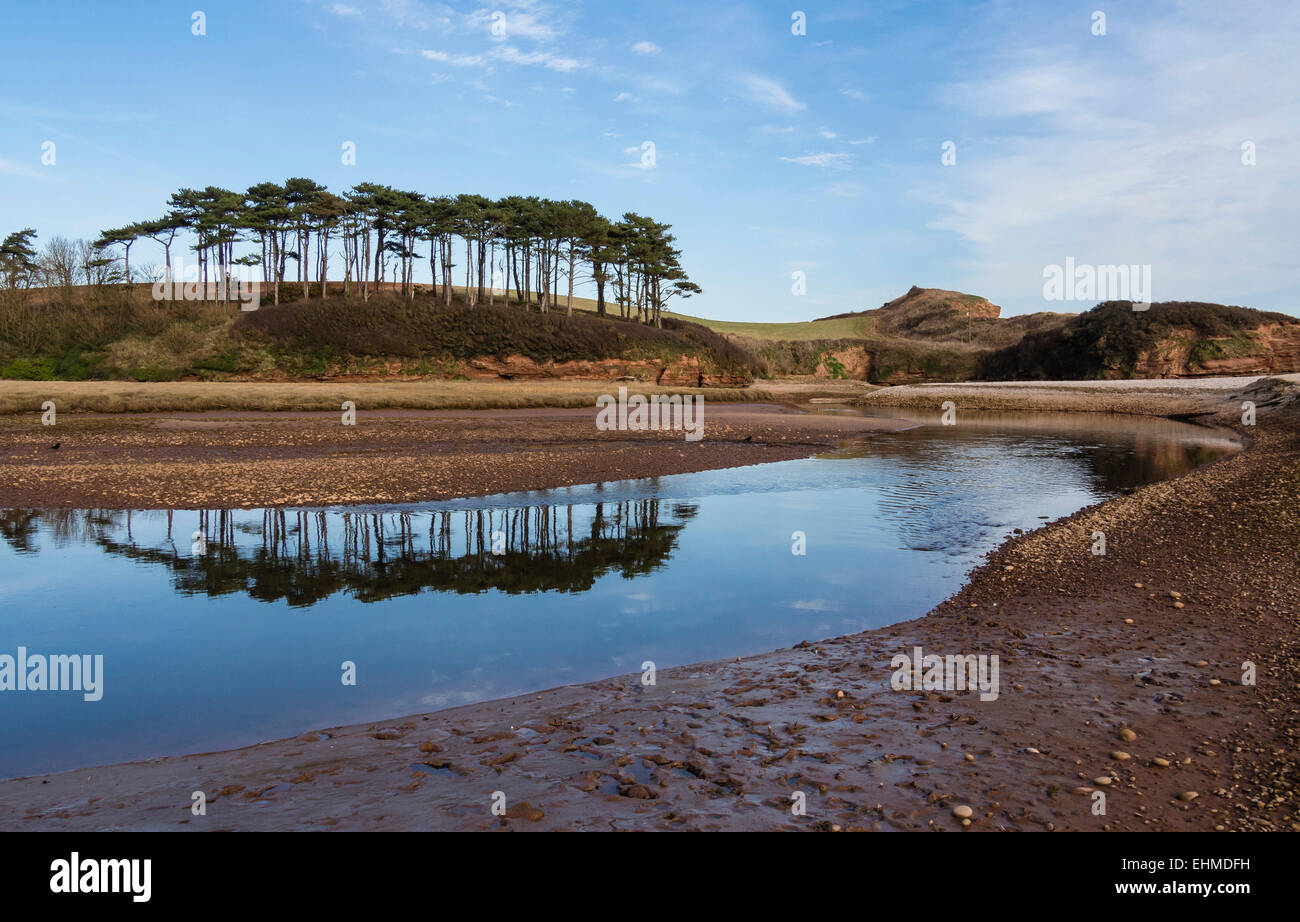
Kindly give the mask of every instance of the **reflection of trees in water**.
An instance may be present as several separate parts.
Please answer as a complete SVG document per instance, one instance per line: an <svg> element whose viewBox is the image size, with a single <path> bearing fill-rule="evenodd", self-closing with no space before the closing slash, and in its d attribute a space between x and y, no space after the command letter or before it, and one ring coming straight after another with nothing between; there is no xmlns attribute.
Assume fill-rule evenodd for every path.
<svg viewBox="0 0 1300 922"><path fill-rule="evenodd" d="M1012 510L1025 507L1026 497L1047 496L1073 488L1100 498L1175 477L1220 455L1224 446L1173 438L1156 428L1148 434L1129 425L1072 433L1070 438L1021 432L1003 433L991 428L962 430L920 430L877 436L840 452L841 456L881 456L890 459L889 475L878 484L880 515L894 526L904 547L963 555L981 545L988 528L1000 526Z"/></svg>
<svg viewBox="0 0 1300 922"><path fill-rule="evenodd" d="M4 539L20 552L36 552L35 538L47 533L58 543L91 542L113 555L170 569L176 589L187 594L221 595L240 592L262 601L286 600L292 605L309 605L341 591L367 602L431 590L473 594L493 590L514 594L589 589L601 575L616 571L627 579L663 567L676 547L678 533L699 510L695 505L645 499L585 506L530 506L462 511L404 512L352 512L269 509L257 511L205 510L198 512L198 528L206 537L206 553L192 554L190 531L174 535L175 515L168 510L159 540L136 542L132 519L150 514L88 510L4 511L0 516Z"/></svg>

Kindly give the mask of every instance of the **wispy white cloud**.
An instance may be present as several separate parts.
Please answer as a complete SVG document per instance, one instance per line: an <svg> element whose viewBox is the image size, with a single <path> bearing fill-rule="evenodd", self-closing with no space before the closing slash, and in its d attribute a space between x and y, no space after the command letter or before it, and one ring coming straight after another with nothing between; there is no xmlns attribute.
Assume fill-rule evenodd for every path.
<svg viewBox="0 0 1300 922"><path fill-rule="evenodd" d="M420 50L420 55L425 58L447 64L454 67L480 67L487 63L487 58L481 54L458 55L430 49Z"/></svg>
<svg viewBox="0 0 1300 922"><path fill-rule="evenodd" d="M508 63L529 66L541 66L561 72L568 72L588 66L587 62L577 59L540 50L536 51L524 52L514 46L507 45L493 51L493 56Z"/></svg>
<svg viewBox="0 0 1300 922"><path fill-rule="evenodd" d="M494 63L503 63L524 66L540 66L553 70L566 73L588 66L588 62L568 57L553 54L543 50L525 52L512 45L493 46L484 53L462 54L454 54L432 49L420 50L420 56L456 67L487 67Z"/></svg>
<svg viewBox="0 0 1300 922"><path fill-rule="evenodd" d="M647 41L640 41L632 45L632 51L637 54L646 56L660 54L661 48L653 42Z"/></svg>
<svg viewBox="0 0 1300 922"><path fill-rule="evenodd" d="M848 165L849 158L847 154L839 152L824 152L792 157L780 157L782 161L793 163L804 166L842 168Z"/></svg>
<svg viewBox="0 0 1300 922"><path fill-rule="evenodd" d="M776 80L750 73L738 75L737 81L748 99L753 102L778 110L788 112L798 112L807 109L806 104L796 99Z"/></svg>

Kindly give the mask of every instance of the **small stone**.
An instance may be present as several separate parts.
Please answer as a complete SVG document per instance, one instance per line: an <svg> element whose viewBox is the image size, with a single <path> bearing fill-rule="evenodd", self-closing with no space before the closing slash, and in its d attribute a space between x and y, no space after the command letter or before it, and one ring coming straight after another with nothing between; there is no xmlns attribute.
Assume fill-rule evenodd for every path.
<svg viewBox="0 0 1300 922"><path fill-rule="evenodd" d="M1170 591L1168 595L1175 600L1183 598L1180 592L1174 591Z"/></svg>
<svg viewBox="0 0 1300 922"><path fill-rule="evenodd" d="M1165 768L1170 767L1170 761L1161 757L1156 757L1152 759L1152 764L1157 767Z"/></svg>
<svg viewBox="0 0 1300 922"><path fill-rule="evenodd" d="M1093 779L1093 782L1098 785L1107 786L1113 783L1113 779L1108 776L1101 776Z"/></svg>
<svg viewBox="0 0 1300 922"><path fill-rule="evenodd" d="M1193 664L1195 667L1200 668L1208 666L1208 662L1204 660L1199 660Z"/></svg>
<svg viewBox="0 0 1300 922"><path fill-rule="evenodd" d="M1110 753L1111 759L1118 761L1128 761L1132 756L1126 752L1117 750Z"/></svg>
<svg viewBox="0 0 1300 922"><path fill-rule="evenodd" d="M527 802L521 802L510 807L504 814L507 818L514 819L522 819L534 822L542 820L545 816L544 811L539 808L533 806Z"/></svg>
<svg viewBox="0 0 1300 922"><path fill-rule="evenodd" d="M953 808L952 813L956 818L967 820L973 815L973 809L967 805L960 805Z"/></svg>
<svg viewBox="0 0 1300 922"><path fill-rule="evenodd" d="M967 818L963 818L961 821L961 825L964 827L969 827L971 824L971 819Z"/></svg>
<svg viewBox="0 0 1300 922"><path fill-rule="evenodd" d="M1136 740L1137 736L1136 732L1128 728L1123 728L1119 731L1118 735L1120 739L1126 742L1131 742Z"/></svg>
<svg viewBox="0 0 1300 922"><path fill-rule="evenodd" d="M1182 609L1186 606L1180 601L1175 601L1172 606L1176 609Z"/></svg>
<svg viewBox="0 0 1300 922"><path fill-rule="evenodd" d="M973 762L976 758L971 754L967 753L964 757L965 761L969 762Z"/></svg>
<svg viewBox="0 0 1300 922"><path fill-rule="evenodd" d="M1209 683L1212 686L1217 686L1221 685L1221 681L1216 678L1210 680Z"/></svg>
<svg viewBox="0 0 1300 922"><path fill-rule="evenodd" d="M1125 624L1130 625L1135 624L1134 619L1130 618L1123 619Z"/></svg>
<svg viewBox="0 0 1300 922"><path fill-rule="evenodd" d="M1190 802L1198 797L1198 792L1192 791L1186 791L1179 794L1179 799L1186 802Z"/></svg>

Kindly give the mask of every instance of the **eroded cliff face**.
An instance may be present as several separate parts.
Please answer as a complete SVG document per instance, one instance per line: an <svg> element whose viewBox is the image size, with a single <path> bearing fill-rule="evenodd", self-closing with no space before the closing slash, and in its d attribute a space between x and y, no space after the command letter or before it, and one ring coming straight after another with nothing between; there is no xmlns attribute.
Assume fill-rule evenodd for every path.
<svg viewBox="0 0 1300 922"><path fill-rule="evenodd" d="M1253 330L1245 331L1229 337L1204 338L1193 328L1178 328L1163 337L1151 348L1140 354L1132 376L1140 378L1184 377L1224 375L1279 374L1300 372L1300 324L1265 323Z"/></svg>
<svg viewBox="0 0 1300 922"><path fill-rule="evenodd" d="M843 379L868 380L872 368L874 355L865 345L828 350L823 353L814 372L814 377L826 379Z"/></svg>
<svg viewBox="0 0 1300 922"><path fill-rule="evenodd" d="M471 379L570 380L611 380L629 378L665 386L705 387L712 386L746 386L751 380L743 375L725 372L696 356L682 356L671 362L648 360L577 360L539 363L526 356L515 354L502 359L488 356L473 359L463 364L463 373Z"/></svg>

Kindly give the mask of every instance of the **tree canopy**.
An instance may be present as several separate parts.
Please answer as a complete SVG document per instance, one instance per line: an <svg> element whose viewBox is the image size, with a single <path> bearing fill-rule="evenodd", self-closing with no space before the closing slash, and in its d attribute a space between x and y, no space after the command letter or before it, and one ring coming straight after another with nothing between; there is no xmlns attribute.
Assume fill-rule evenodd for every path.
<svg viewBox="0 0 1300 922"><path fill-rule="evenodd" d="M660 325L663 308L673 297L689 297L701 291L685 274L670 226L631 212L612 222L588 202L512 195L496 200L474 194L432 196L365 181L338 195L308 178L292 177L282 183L261 182L241 193L213 186L180 189L170 197L164 216L105 230L95 244L101 251L120 244L126 279L130 277L130 246L145 236L163 247L168 279L173 267L173 248L179 235L190 243L201 284L228 280L242 267L260 267L261 280L278 304L283 285L298 284L305 298L314 283L327 298L332 249L341 259L343 296L368 299L384 284L413 299L418 262L426 256L433 295L451 304L453 286L461 287L468 304L494 303L499 295L537 311L572 310L575 285L581 279L594 285L599 315L607 313L607 288L622 318ZM9 235L0 251L0 269L10 287L24 276L22 267L35 258L30 246L34 230Z"/></svg>

